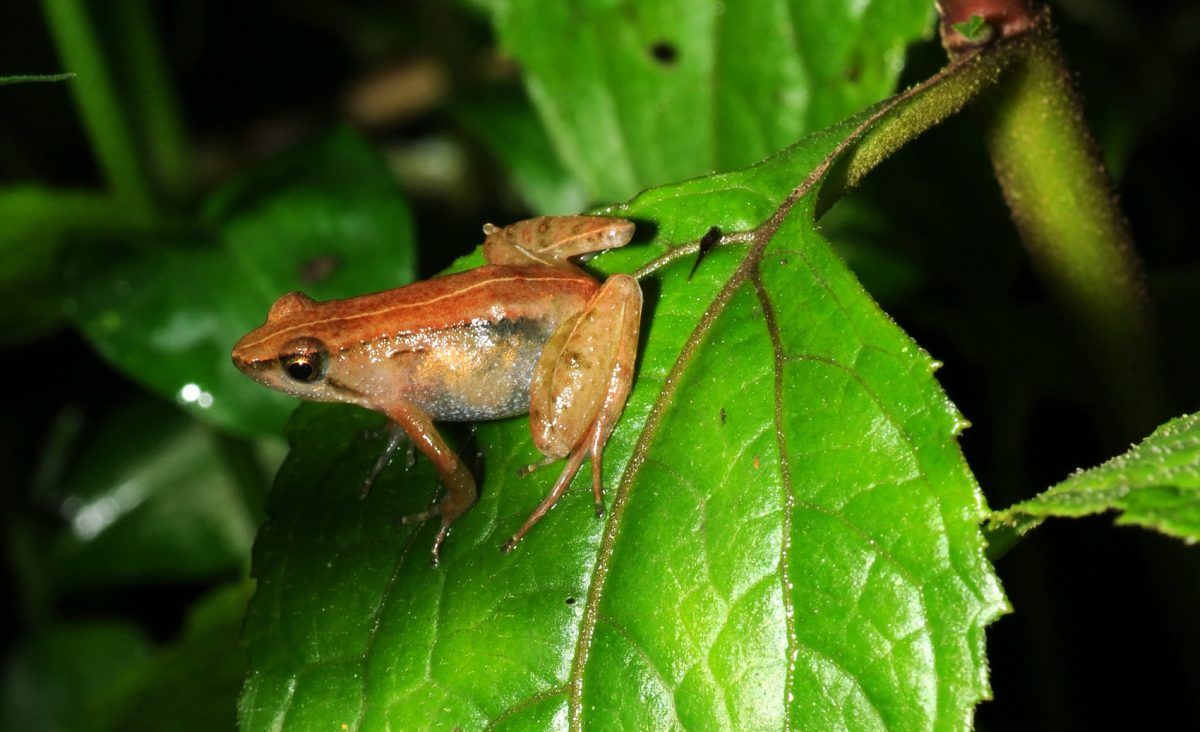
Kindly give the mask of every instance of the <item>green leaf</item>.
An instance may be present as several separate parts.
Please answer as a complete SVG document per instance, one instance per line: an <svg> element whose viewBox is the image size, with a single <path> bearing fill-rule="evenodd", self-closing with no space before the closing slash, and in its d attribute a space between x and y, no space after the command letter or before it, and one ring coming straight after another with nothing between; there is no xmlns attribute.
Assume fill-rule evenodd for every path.
<svg viewBox="0 0 1200 732"><path fill-rule="evenodd" d="M49 626L22 641L6 661L0 699L0 730L25 731L156 732L160 730L211 732L236 728L236 700L247 667L238 639L241 621L253 585L247 581L211 592L192 607L180 637L156 649L136 626L110 622L62 623Z"/></svg>
<svg viewBox="0 0 1200 732"><path fill-rule="evenodd" d="M157 652L134 672L123 678L122 683L93 705L87 729L95 731L128 732L171 730L175 732L213 732L236 729L236 701L246 670L245 658L238 637L245 608L253 587L252 583L243 583L218 590L205 597L192 608L180 637Z"/></svg>
<svg viewBox="0 0 1200 732"><path fill-rule="evenodd" d="M556 156L544 129L523 94L510 94L475 96L453 108L455 117L498 158L511 178L511 182L530 209L540 214L571 214L586 208L587 198L579 183L573 179Z"/></svg>
<svg viewBox="0 0 1200 732"><path fill-rule="evenodd" d="M77 730L89 719L89 706L112 692L121 676L141 664L150 652L150 642L138 629L130 625L113 622L89 622L52 625L24 638L6 659L3 681L0 685L0 729L12 732L31 730L50 732Z"/></svg>
<svg viewBox="0 0 1200 732"><path fill-rule="evenodd" d="M359 137L344 131L280 157L218 191L208 204L205 231L162 235L162 239L116 252L109 246L76 251L67 273L73 294L67 308L90 341L120 369L209 422L247 435L277 433L296 402L257 386L231 366L230 351L239 337L262 322L272 301L285 291L304 290L318 300L392 288L410 281L415 268L410 212L384 163Z"/></svg>
<svg viewBox="0 0 1200 732"><path fill-rule="evenodd" d="M906 45L930 32L933 7L927 0L878 2L781 0L744 7L713 0L654 0L631 5L601 0L573 3L536 0L490 2L492 20L503 47L521 64L525 83L562 160L595 200L621 200L644 187L750 164L794 142L804 134L833 123L890 94L901 69Z"/></svg>
<svg viewBox="0 0 1200 732"><path fill-rule="evenodd" d="M134 229L134 221L109 195L92 192L48 189L33 184L0 189L0 298L7 305L0 317L0 344L12 345L40 336L57 326L62 319L61 299L57 296L55 276L60 251L69 241L84 236L123 233Z"/></svg>
<svg viewBox="0 0 1200 732"><path fill-rule="evenodd" d="M68 527L51 543L48 568L58 589L64 590L135 583L194 581L238 574L246 565L258 518L251 491L239 484L225 460L220 435L171 407L158 402L140 401L119 409L93 431L65 481L66 492L59 498Z"/></svg>
<svg viewBox="0 0 1200 732"><path fill-rule="evenodd" d="M1000 526L1010 526L1023 533L1033 528L1047 517L1075 517L1110 511L1120 511L1116 523L1143 526L1193 543L1200 539L1200 413L1179 417L1161 426L1138 445L1098 467L1078 472L1034 498L993 514L992 521Z"/></svg>
<svg viewBox="0 0 1200 732"><path fill-rule="evenodd" d="M952 24L952 27L968 41L977 44L985 42L991 37L992 29L983 16L978 14L974 14L966 21Z"/></svg>
<svg viewBox="0 0 1200 732"><path fill-rule="evenodd" d="M508 557L497 551L554 482L554 468L520 479L516 470L537 458L526 418L480 424L459 450L482 478L480 502L454 526L438 569L427 562L434 527L400 528L395 518L427 507L439 488L426 460L407 470L397 459L363 501L356 489L380 451L383 437L363 438L382 417L349 407L305 405L290 424L293 449L272 489L252 568L259 585L244 626L251 671L239 708L243 729L572 728L966 728L976 702L988 694L983 628L1006 607L978 528L987 510L953 436L965 425L932 376L936 364L876 306L821 235L815 222L823 188L853 180L885 151L953 109L994 70L976 74L971 62L923 88L811 137L755 167L652 189L606 212L638 221L643 241L589 261L598 272L632 271L661 255L644 284L643 340L634 389L604 455L608 513L597 521L584 474L555 509ZM743 241L716 248L688 282L696 241L713 225Z"/></svg>

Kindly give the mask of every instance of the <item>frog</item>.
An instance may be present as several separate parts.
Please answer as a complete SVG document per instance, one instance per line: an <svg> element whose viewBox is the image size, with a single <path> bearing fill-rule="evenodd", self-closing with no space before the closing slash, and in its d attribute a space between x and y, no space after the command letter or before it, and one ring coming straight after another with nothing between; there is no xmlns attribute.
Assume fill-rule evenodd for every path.
<svg viewBox="0 0 1200 732"><path fill-rule="evenodd" d="M634 379L643 297L637 278L617 273L601 281L579 266L583 257L629 244L636 228L632 221L610 216L542 216L502 226L485 225L482 251L487 264L376 293L319 302L298 291L284 294L270 306L265 322L242 337L232 349L232 362L241 372L271 389L306 400L354 404L387 416L393 437L363 485L363 497L404 435L431 462L446 493L427 510L400 518L405 525L440 519L430 556L436 566L451 526L477 502L478 490L472 473L439 432L434 423L499 420L528 414L533 445L545 458L522 469L522 475L557 461L566 461L547 495L500 549L510 553L565 492L589 457L596 516L603 516L602 454L626 403Z"/></svg>

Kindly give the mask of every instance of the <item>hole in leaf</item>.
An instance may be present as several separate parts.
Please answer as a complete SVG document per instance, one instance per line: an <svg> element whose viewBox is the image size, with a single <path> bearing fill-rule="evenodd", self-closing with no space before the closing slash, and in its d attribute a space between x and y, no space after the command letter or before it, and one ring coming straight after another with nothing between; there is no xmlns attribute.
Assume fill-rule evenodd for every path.
<svg viewBox="0 0 1200 732"><path fill-rule="evenodd" d="M574 597L568 597L565 602L568 606L573 605L575 604L576 600Z"/></svg>
<svg viewBox="0 0 1200 732"><path fill-rule="evenodd" d="M665 41L661 41L651 46L650 51L652 57L658 62L663 65L672 65L677 60L678 52L674 45Z"/></svg>

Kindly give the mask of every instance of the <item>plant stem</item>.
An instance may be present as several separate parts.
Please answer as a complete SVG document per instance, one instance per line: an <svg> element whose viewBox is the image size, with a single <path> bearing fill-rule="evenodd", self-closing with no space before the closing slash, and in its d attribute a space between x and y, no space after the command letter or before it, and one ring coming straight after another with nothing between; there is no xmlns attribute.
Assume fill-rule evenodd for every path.
<svg viewBox="0 0 1200 732"><path fill-rule="evenodd" d="M71 73L62 73L60 74L36 74L18 75L0 76L0 85L27 83L40 83L66 81L72 79L75 75Z"/></svg>
<svg viewBox="0 0 1200 732"><path fill-rule="evenodd" d="M1027 34L1032 43L983 103L985 137L996 173L1020 235L1048 289L1079 328L1079 335L1121 423L1118 432L1143 430L1155 423L1160 401L1160 385L1154 377L1153 346L1139 263L1134 253L1128 225L1119 208L1093 140L1083 119L1081 106L1051 29L1048 14L1043 11Z"/></svg>
<svg viewBox="0 0 1200 732"><path fill-rule="evenodd" d="M123 66L130 88L129 99L142 143L142 152L162 191L177 201L189 192L191 171L187 141L176 98L169 80L159 42L152 21L152 12L146 0L112 0L111 5L118 36L123 42Z"/></svg>
<svg viewBox="0 0 1200 732"><path fill-rule="evenodd" d="M102 52L95 30L82 0L42 0L47 19L64 66L77 76L70 85L99 165L118 199L133 211L148 217L153 214L153 201L150 188L140 164L131 129L122 111L111 72Z"/></svg>

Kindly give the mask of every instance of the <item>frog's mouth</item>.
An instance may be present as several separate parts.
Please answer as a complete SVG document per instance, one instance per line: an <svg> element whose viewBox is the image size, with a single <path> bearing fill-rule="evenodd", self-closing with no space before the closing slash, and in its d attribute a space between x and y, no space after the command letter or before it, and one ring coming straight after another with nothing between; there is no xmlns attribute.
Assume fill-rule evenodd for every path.
<svg viewBox="0 0 1200 732"><path fill-rule="evenodd" d="M259 372L272 367L277 364L277 359L251 359L240 355L235 351L232 355L232 361L236 368L244 372Z"/></svg>

